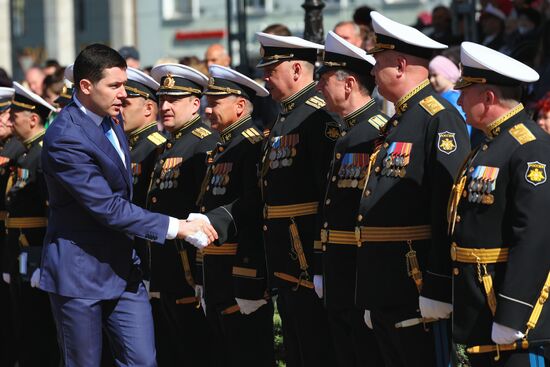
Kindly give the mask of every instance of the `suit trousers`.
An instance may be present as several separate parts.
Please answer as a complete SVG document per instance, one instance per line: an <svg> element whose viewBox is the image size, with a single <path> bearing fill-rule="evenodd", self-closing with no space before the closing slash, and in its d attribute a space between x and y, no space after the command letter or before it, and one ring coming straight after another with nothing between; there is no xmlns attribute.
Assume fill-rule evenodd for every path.
<svg viewBox="0 0 550 367"><path fill-rule="evenodd" d="M356 308L349 308L345 309L327 309L331 334L334 344L337 362L339 367L383 367L384 363L380 348L372 330L368 328L364 321L364 311Z"/></svg>
<svg viewBox="0 0 550 367"><path fill-rule="evenodd" d="M283 332L283 342L286 354L287 367L308 367L312 366L321 367L333 367L337 365L328 323L327 315L321 301L313 289L300 287L295 291L290 288L282 288L278 290L277 306L281 317Z"/></svg>
<svg viewBox="0 0 550 367"><path fill-rule="evenodd" d="M135 366L152 367L156 366L153 324L148 296L144 285L140 282L135 289L124 291L118 298L109 300L100 300L66 297L51 293L49 295L57 330L58 340L62 350L62 356L66 367L100 367L102 351L102 328L106 331L117 366Z"/></svg>

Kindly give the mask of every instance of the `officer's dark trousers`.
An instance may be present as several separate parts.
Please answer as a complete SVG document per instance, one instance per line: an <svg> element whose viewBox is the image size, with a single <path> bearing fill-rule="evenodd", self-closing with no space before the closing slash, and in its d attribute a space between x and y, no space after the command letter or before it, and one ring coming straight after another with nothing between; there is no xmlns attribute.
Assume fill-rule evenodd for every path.
<svg viewBox="0 0 550 367"><path fill-rule="evenodd" d="M159 298L151 298L150 301L152 312L154 327L155 338L156 356L159 367L177 366L176 350L176 346L170 334L170 328L163 312L161 302Z"/></svg>
<svg viewBox="0 0 550 367"><path fill-rule="evenodd" d="M14 331L11 297L9 289L9 285L0 280L0 367L13 367L16 359L15 330Z"/></svg>
<svg viewBox="0 0 550 367"><path fill-rule="evenodd" d="M226 313L227 308L234 305L233 301L226 304L206 305L207 318L214 332L216 341L217 367L274 367L273 316L273 303L270 301L249 315L244 315L239 311Z"/></svg>
<svg viewBox="0 0 550 367"><path fill-rule="evenodd" d="M386 367L436 367L436 355L434 339L432 331L429 325L419 324L414 326L399 328L394 327L396 323L406 320L421 317L420 313L413 308L406 309L406 307L394 308L387 307L380 309L375 309L371 310L371 318L375 336L381 349Z"/></svg>
<svg viewBox="0 0 550 367"><path fill-rule="evenodd" d="M60 354L56 336L56 330L47 293L37 288L32 288L29 282L21 280L19 276L12 275L10 287L12 299L12 308L15 331L16 331L17 355L19 363L19 367L57 367L60 362Z"/></svg>
<svg viewBox="0 0 550 367"><path fill-rule="evenodd" d="M337 362L339 367L383 367L384 363L380 349L374 335L373 331L368 328L364 321L364 311L354 308L349 309L341 309L337 310L331 309L327 310L331 334L334 344Z"/></svg>
<svg viewBox="0 0 550 367"><path fill-rule="evenodd" d="M495 361L496 353L472 354L468 355L470 363L472 367L548 367L544 360L543 350L540 348L530 350L517 352L510 351L508 352L501 352L498 361Z"/></svg>
<svg viewBox="0 0 550 367"><path fill-rule="evenodd" d="M196 307L197 303L183 304L177 304L176 301L179 297L171 293L165 292L161 292L161 302L163 313L170 331L170 335L174 345L175 349L178 367L195 366L210 366L213 351L211 349L211 337L212 333L202 309Z"/></svg>
<svg viewBox="0 0 550 367"><path fill-rule="evenodd" d="M279 288L277 303L282 322L283 332L283 341L286 353L287 367L308 367L312 366L319 367L325 366L330 367L336 366L333 344L330 334L326 312L323 307L322 302L317 296L313 289L300 287L295 292L290 288Z"/></svg>

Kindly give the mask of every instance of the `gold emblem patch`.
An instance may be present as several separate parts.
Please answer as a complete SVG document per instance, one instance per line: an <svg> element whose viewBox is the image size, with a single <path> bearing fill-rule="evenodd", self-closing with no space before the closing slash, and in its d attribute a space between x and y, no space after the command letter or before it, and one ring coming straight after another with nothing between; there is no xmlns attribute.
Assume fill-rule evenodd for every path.
<svg viewBox="0 0 550 367"><path fill-rule="evenodd" d="M537 161L533 162L527 162L527 170L525 176L526 181L536 186L545 183L547 179L546 172L546 164L543 164Z"/></svg>
<svg viewBox="0 0 550 367"><path fill-rule="evenodd" d="M339 127L330 123L327 123L326 126L325 133L326 137L332 140L335 140L339 138L340 136L340 132Z"/></svg>
<svg viewBox="0 0 550 367"><path fill-rule="evenodd" d="M175 85L175 81L169 72L168 74L165 78L163 82L163 87L166 88L171 88Z"/></svg>
<svg viewBox="0 0 550 367"><path fill-rule="evenodd" d="M457 150L457 145L455 137L455 133L454 133L446 131L444 132L438 133L438 149L442 152L449 155L450 154Z"/></svg>

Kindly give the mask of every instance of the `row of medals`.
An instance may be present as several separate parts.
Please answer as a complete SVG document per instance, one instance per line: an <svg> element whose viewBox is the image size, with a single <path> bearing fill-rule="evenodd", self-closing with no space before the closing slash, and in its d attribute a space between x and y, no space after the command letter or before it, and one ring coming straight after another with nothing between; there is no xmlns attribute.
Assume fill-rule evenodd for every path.
<svg viewBox="0 0 550 367"><path fill-rule="evenodd" d="M383 165L384 167L381 172L381 175L385 176L394 177L399 177L403 178L405 176L406 172L405 166L409 163L409 157L396 155L388 155L383 161Z"/></svg>
<svg viewBox="0 0 550 367"><path fill-rule="evenodd" d="M349 166L345 167L341 167L338 174L340 178L337 183L337 188L355 188L360 187L361 189L364 185L366 177L366 171L362 167L354 166Z"/></svg>
<svg viewBox="0 0 550 367"><path fill-rule="evenodd" d="M472 179L468 186L468 194L465 189L462 196L467 197L469 202L472 203L481 203L489 205L494 203L494 197L491 193L495 188L495 180L484 180L480 178L478 179Z"/></svg>
<svg viewBox="0 0 550 367"><path fill-rule="evenodd" d="M227 173L222 175L217 174L213 176L210 182L213 187L212 188L212 194L215 195L224 195L226 192L226 188L225 186L229 183L230 179L229 174Z"/></svg>
<svg viewBox="0 0 550 367"><path fill-rule="evenodd" d="M293 161L293 157L295 157L297 153L296 148L292 147L281 147L283 148L274 149L272 148L269 154L270 165L269 165L271 169L276 169L280 167L288 167L292 165Z"/></svg>
<svg viewBox="0 0 550 367"><path fill-rule="evenodd" d="M174 168L176 169L162 170L160 177L161 183L160 181L159 188L160 190L176 188L178 187L178 182L177 180L180 175L180 171L179 168Z"/></svg>

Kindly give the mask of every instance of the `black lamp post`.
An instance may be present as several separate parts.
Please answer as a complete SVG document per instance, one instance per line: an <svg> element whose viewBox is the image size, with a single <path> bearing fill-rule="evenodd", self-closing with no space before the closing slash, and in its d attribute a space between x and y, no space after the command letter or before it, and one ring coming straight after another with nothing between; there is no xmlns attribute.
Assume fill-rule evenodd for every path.
<svg viewBox="0 0 550 367"><path fill-rule="evenodd" d="M305 18L304 39L313 42L321 44L325 43L324 42L324 38L323 21L322 10L326 4L321 0L306 0L302 6L305 10Z"/></svg>

